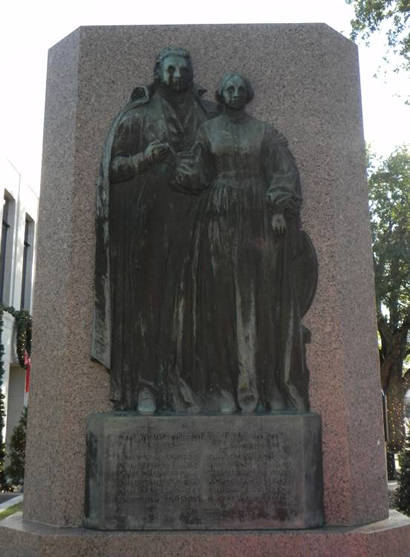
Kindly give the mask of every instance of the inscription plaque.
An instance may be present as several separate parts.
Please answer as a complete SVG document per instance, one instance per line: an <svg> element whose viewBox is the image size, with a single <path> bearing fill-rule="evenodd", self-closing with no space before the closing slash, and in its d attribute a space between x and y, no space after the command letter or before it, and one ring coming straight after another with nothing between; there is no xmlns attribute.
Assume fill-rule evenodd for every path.
<svg viewBox="0 0 410 557"><path fill-rule="evenodd" d="M320 445L320 417L313 414L300 414L269 416L194 416L190 418L174 416L154 417L136 417L130 413L93 414L89 419L87 441L88 447L86 521L86 527L110 530L169 529L197 529L298 528L316 527L322 524L321 450Z"/></svg>

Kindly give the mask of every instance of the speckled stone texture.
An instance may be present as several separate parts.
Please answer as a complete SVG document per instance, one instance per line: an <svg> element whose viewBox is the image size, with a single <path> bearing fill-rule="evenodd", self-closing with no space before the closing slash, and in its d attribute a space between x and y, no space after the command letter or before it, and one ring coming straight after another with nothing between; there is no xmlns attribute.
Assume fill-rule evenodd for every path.
<svg viewBox="0 0 410 557"><path fill-rule="evenodd" d="M24 522L20 516L13 516L1 522L0 531L1 540L0 557L157 557L356 557L409 557L410 519L399 513L392 511L389 519L361 527L335 527L298 531L229 531L221 532L211 531L169 532L98 532L90 530L55 528Z"/></svg>
<svg viewBox="0 0 410 557"><path fill-rule="evenodd" d="M304 322L312 330L312 343L308 348L312 410L322 415L325 519L329 525L356 525L384 519L388 511L376 335L376 326L358 66L356 46L324 24L283 25L245 25L81 27L50 50L48 74L35 300L32 385L29 415L25 492L25 517L30 520L67 527L80 527L83 517L85 471L85 431L87 414L110 409L108 373L98 364L89 361L93 302L95 186L102 146L111 120L123 105L136 85L150 83L155 55L164 45L175 44L190 49L197 82L207 87L211 99L219 77L227 70L239 70L250 78L256 95L248 110L256 117L271 122L287 137L301 173L304 201L303 222L317 249L319 264L319 284L315 301Z"/></svg>

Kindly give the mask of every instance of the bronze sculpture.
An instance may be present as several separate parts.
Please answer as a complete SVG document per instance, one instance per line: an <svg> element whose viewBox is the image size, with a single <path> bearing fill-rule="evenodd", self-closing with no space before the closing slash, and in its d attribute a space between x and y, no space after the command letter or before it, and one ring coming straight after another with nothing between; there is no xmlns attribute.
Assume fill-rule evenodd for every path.
<svg viewBox="0 0 410 557"><path fill-rule="evenodd" d="M216 96L223 113L217 115L215 108L201 99L200 91L193 84L189 54L181 49L163 49L157 59L154 84L148 88L136 88L131 101L114 122L104 149L99 186L97 219L96 302L93 356L111 370L111 389L114 408L149 414L157 411L242 413L308 410L308 375L303 347L308 335L300 321L313 299L317 277L317 264L312 243L300 228L299 212L301 201L299 174L284 137L269 125L249 117L243 109L254 95L249 82L238 74L225 74Z"/></svg>
<svg viewBox="0 0 410 557"><path fill-rule="evenodd" d="M186 270L184 287L176 308L177 335L182 336L177 371L191 388L199 408L223 413L292 410L308 410L308 374L306 366L301 318L314 293L316 281L316 264L313 249L306 235L301 231L299 214L301 199L299 174L293 157L288 148L286 139L271 126L248 116L243 108L254 97L250 82L238 74L225 74L220 83L216 97L223 107L222 114L200 126L193 150L179 164L176 181L182 191L202 191L197 209L191 261ZM301 288L295 275L305 275L305 286Z"/></svg>
<svg viewBox="0 0 410 557"><path fill-rule="evenodd" d="M166 307L171 301L175 285L172 277L178 277L179 256L183 251L186 233L180 222L185 219L188 229L191 198L172 191L169 186L177 153L191 147L198 126L212 115L213 106L200 98L204 92L193 83L193 72L189 52L180 48L165 48L159 54L155 63L153 83L147 87L136 87L130 101L114 121L105 144L98 186L97 219L96 298L92 356L111 370L111 397L116 409L137 409L143 413L152 413L159 403L164 365L162 354L167 354L169 332Z"/></svg>

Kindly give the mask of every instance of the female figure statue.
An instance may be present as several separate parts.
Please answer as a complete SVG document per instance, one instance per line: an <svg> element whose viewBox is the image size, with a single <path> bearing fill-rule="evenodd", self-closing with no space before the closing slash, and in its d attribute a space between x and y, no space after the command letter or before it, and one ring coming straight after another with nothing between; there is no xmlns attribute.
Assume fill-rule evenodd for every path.
<svg viewBox="0 0 410 557"><path fill-rule="evenodd" d="M313 247L305 233L301 231L299 214L301 199L299 174L285 138L271 126L248 115L244 109L254 95L249 81L238 74L228 73L221 79L216 98L222 105L222 114L200 125L193 149L182 159L177 170L176 187L187 192L201 192L197 207L196 226L193 235L191 260L184 277L175 311L177 336L181 339L176 357L176 369L185 385L189 385L197 400L199 409L227 413L241 411L245 413L287 410L303 411L308 409L308 373L305 362L302 316L311 303L316 285L316 262Z"/></svg>

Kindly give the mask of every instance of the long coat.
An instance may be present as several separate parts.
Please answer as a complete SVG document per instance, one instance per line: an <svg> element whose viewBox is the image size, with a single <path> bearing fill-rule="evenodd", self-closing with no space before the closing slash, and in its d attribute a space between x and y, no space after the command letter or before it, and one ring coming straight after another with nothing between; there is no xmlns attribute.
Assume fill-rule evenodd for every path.
<svg viewBox="0 0 410 557"><path fill-rule="evenodd" d="M167 396L162 389L170 352L170 314L176 278L180 276L186 242L192 228L190 220L192 199L171 189L170 182L178 152L191 148L198 127L212 115L212 106L200 100L200 91L195 88L180 98L176 107L159 91L143 87L135 90L131 101L113 122L104 147L97 190L97 231L95 290L96 297L92 352L92 357L111 370L111 397L118 409L136 409L139 388L149 385L162 407L167 408ZM145 149L154 140L166 141L173 151L165 160L149 166L145 163L143 155Z"/></svg>

